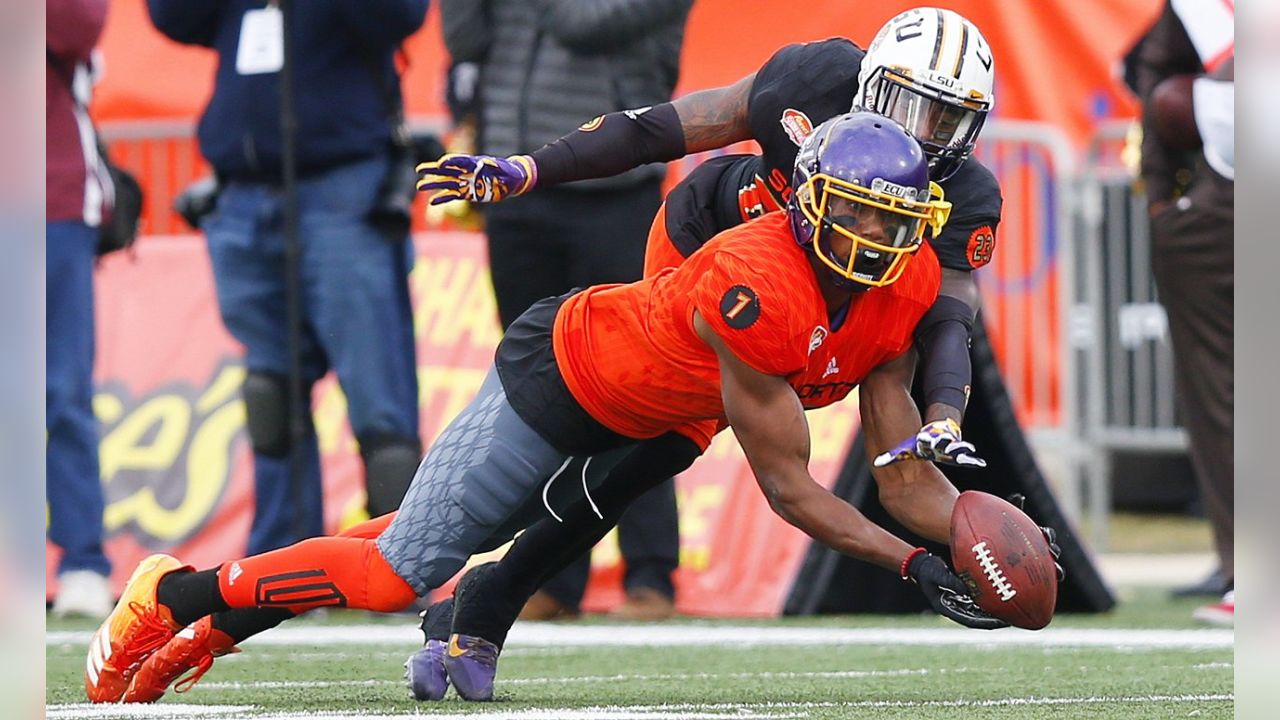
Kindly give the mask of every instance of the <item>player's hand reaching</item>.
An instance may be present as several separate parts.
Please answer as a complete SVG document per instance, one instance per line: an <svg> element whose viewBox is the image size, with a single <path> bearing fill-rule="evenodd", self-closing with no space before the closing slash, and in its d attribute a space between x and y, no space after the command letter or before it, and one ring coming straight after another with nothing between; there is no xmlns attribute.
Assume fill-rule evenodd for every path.
<svg viewBox="0 0 1280 720"><path fill-rule="evenodd" d="M894 448L877 456L874 461L874 467L882 467L905 460L914 459L927 460L947 465L981 467L986 467L986 461L977 456L974 445L962 440L960 427L952 418L926 423L914 437L908 438Z"/></svg>
<svg viewBox="0 0 1280 720"><path fill-rule="evenodd" d="M477 203L491 203L522 194L533 188L537 180L536 164L528 156L520 155L503 158L481 155L455 154L445 154L438 160L419 164L416 169L418 174L417 190L421 192L434 192L429 204L437 205L457 200L465 200Z"/></svg>
<svg viewBox="0 0 1280 720"><path fill-rule="evenodd" d="M942 559L935 555L919 550L911 556L906 565L904 577L916 583L934 611L955 622L973 629L991 630L1008 627L1009 623L992 616L977 606L964 582L956 576Z"/></svg>

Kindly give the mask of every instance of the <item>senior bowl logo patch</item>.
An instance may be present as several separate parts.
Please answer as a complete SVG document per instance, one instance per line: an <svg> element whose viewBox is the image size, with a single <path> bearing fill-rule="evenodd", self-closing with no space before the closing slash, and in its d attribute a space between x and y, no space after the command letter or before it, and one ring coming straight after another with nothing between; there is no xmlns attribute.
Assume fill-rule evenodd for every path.
<svg viewBox="0 0 1280 720"><path fill-rule="evenodd" d="M809 342L808 354L812 354L817 348L823 344L829 333L826 328L817 325L814 329Z"/></svg>
<svg viewBox="0 0 1280 720"><path fill-rule="evenodd" d="M989 225L984 225L974 229L969 238L966 253L966 257L971 266L976 269L988 264L992 259L995 241L993 228Z"/></svg>
<svg viewBox="0 0 1280 720"><path fill-rule="evenodd" d="M813 131L813 124L805 113L788 107L783 113L780 122L789 138L799 147Z"/></svg>
<svg viewBox="0 0 1280 720"><path fill-rule="evenodd" d="M745 285L734 285L722 297L719 307L723 319L728 326L735 329L744 329L750 326L758 319L760 311L759 299L755 292Z"/></svg>

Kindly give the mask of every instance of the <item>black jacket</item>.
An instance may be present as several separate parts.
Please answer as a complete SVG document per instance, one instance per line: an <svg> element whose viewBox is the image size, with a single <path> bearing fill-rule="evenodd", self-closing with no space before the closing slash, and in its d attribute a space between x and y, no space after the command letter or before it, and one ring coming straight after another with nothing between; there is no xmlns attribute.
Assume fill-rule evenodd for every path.
<svg viewBox="0 0 1280 720"><path fill-rule="evenodd" d="M530 152L570 132L595 116L669 101L676 82L685 24L693 0L441 0L445 42L454 62L480 63L478 148L481 153L502 156ZM578 182L566 186L580 189L615 188L662 176L665 166L654 163L611 178Z"/></svg>

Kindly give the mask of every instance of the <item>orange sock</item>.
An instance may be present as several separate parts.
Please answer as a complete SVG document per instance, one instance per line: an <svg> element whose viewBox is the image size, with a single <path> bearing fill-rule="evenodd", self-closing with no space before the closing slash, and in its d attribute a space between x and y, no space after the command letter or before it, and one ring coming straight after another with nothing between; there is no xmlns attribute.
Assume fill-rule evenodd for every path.
<svg viewBox="0 0 1280 720"><path fill-rule="evenodd" d="M366 609L382 612L394 612L409 606L417 597L411 586L398 576L381 555L374 539L358 537L320 537L306 540L287 547L222 565L218 572L219 592L231 608L262 607L283 607L299 613L318 607L331 606Z"/></svg>

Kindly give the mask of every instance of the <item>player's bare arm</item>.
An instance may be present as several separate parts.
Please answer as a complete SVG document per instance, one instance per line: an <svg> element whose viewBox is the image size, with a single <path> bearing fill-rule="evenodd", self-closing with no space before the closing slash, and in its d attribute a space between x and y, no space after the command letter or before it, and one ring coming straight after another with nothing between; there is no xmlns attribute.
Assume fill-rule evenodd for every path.
<svg viewBox="0 0 1280 720"><path fill-rule="evenodd" d="M873 468L881 503L892 516L915 533L937 542L948 543L950 536L950 518L958 492L932 462L916 460ZM920 417L910 393L915 363L914 353L910 351L876 368L860 383L859 394L861 420L869 459L889 449L903 437L911 435L920 427Z"/></svg>
<svg viewBox="0 0 1280 720"><path fill-rule="evenodd" d="M715 149L752 138L749 122L749 97L755 77L753 73L730 85L691 93L672 102L680 123L687 152L692 153Z"/></svg>
<svg viewBox="0 0 1280 720"><path fill-rule="evenodd" d="M716 353L721 369L721 387L726 415L745 453L756 479L774 511L786 521L820 542L843 553L896 571L912 547L870 521L859 511L821 487L808 472L810 444L807 422L799 399L784 378L762 374L737 358L700 315L694 313L694 326L697 333Z"/></svg>

